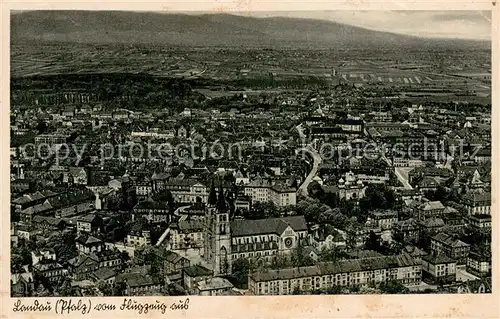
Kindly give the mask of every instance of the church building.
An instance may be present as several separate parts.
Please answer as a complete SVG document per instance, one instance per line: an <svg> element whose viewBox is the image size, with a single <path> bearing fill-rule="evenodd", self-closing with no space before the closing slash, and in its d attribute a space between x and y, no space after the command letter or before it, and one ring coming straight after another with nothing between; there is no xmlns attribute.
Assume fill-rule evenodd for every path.
<svg viewBox="0 0 500 319"><path fill-rule="evenodd" d="M204 259L213 270L215 276L230 275L232 268L232 262L240 258L259 260L270 262L278 255L286 257L296 249L300 242L308 239L308 230L304 216L294 216L254 220L236 220L230 221L229 207L221 188L217 197L214 186L212 186L209 196L205 216L204 237L205 241L204 250Z"/></svg>

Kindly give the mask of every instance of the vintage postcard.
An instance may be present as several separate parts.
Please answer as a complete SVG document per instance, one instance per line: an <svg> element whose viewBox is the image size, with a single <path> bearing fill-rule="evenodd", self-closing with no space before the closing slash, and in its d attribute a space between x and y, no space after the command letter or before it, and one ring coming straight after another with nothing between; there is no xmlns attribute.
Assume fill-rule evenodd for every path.
<svg viewBox="0 0 500 319"><path fill-rule="evenodd" d="M94 317L271 318L436 317L499 318L498 300L498 188L498 148L493 144L499 123L498 109L498 5L494 2L336 2L211 2L125 3L96 2L4 3L2 19L2 106L3 186L0 197L2 205L2 315L8 318Z"/></svg>

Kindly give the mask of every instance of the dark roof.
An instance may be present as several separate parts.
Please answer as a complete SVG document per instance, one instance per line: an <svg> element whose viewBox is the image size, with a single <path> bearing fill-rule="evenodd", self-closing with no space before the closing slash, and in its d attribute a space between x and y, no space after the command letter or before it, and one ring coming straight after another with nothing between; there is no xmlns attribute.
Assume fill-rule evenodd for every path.
<svg viewBox="0 0 500 319"><path fill-rule="evenodd" d="M276 234L281 235L289 225L294 231L302 231L307 230L306 222L304 216L290 216L288 217L280 218L276 218L253 220L235 220L231 222L231 230L233 236L246 236L262 234Z"/></svg>
<svg viewBox="0 0 500 319"><path fill-rule="evenodd" d="M93 272L93 275L96 279L101 280L106 280L116 275L116 271L110 268L106 268L108 267L104 268L101 268Z"/></svg>
<svg viewBox="0 0 500 319"><path fill-rule="evenodd" d="M471 193L464 196L464 200L474 202L491 202L491 193L487 192L483 193Z"/></svg>
<svg viewBox="0 0 500 319"><path fill-rule="evenodd" d="M119 282L126 282L126 283L129 287L133 287L150 286L159 284L158 279L159 278L149 276L142 273L136 272L132 273L123 273L118 275L116 281Z"/></svg>
<svg viewBox="0 0 500 319"><path fill-rule="evenodd" d="M93 236L84 233L80 235L74 240L80 243L85 245L98 243L102 242L101 240Z"/></svg>
<svg viewBox="0 0 500 319"><path fill-rule="evenodd" d="M314 266L290 268L253 273L249 275L256 281L263 281L282 280L320 275L334 274L366 271L371 270L391 268L413 266L417 266L419 263L408 255L400 255L396 256L388 256L337 261L333 262L326 262L320 263Z"/></svg>
<svg viewBox="0 0 500 319"><path fill-rule="evenodd" d="M167 250L165 259L169 262L175 264L181 261L189 261L189 260L176 253L172 251L168 251Z"/></svg>
<svg viewBox="0 0 500 319"><path fill-rule="evenodd" d="M456 239L451 236L444 233L439 233L434 236L431 239L445 244L449 246L456 247L463 247L470 246L470 245L458 239Z"/></svg>
<svg viewBox="0 0 500 319"><path fill-rule="evenodd" d="M310 130L311 130L311 134L329 134L338 133L342 133L345 131L340 127L311 127Z"/></svg>
<svg viewBox="0 0 500 319"><path fill-rule="evenodd" d="M375 251L369 250L362 250L358 251L352 251L347 253L347 254L349 257L362 258L368 258L379 257L383 256L383 255Z"/></svg>
<svg viewBox="0 0 500 319"><path fill-rule="evenodd" d="M320 241L324 241L329 235L333 236L334 241L343 241L344 239L342 235L334 226L327 224L321 224L315 233L315 239Z"/></svg>
<svg viewBox="0 0 500 319"><path fill-rule="evenodd" d="M34 216L33 218L33 222L36 224L41 224L44 222L45 222L52 226L58 226L62 224L66 224L66 221L62 219L48 216Z"/></svg>
<svg viewBox="0 0 500 319"><path fill-rule="evenodd" d="M46 260L42 259L39 263L33 266L38 272L46 271L63 268L63 266L56 261L54 260Z"/></svg>
<svg viewBox="0 0 500 319"><path fill-rule="evenodd" d="M486 261L491 262L491 255L487 255L483 253L479 253L477 252L471 251L468 256L468 258L480 261Z"/></svg>
<svg viewBox="0 0 500 319"><path fill-rule="evenodd" d="M213 271L210 270L202 266L198 265L194 265L189 267L188 267L183 270L185 274L191 277L209 276L213 275Z"/></svg>
<svg viewBox="0 0 500 319"><path fill-rule="evenodd" d="M404 251L411 256L416 257L421 257L426 255L428 254L424 251L415 246L408 245L404 247Z"/></svg>
<svg viewBox="0 0 500 319"><path fill-rule="evenodd" d="M94 214L88 214L88 215L78 218L78 220L76 221L87 222L92 223L96 218L97 216Z"/></svg>
<svg viewBox="0 0 500 319"><path fill-rule="evenodd" d="M432 264L439 264L452 263L457 262L444 254L428 254L430 255L423 256L422 259Z"/></svg>
<svg viewBox="0 0 500 319"><path fill-rule="evenodd" d="M443 227L445 224L442 218L429 218L423 221L420 221L420 225L427 228L438 227Z"/></svg>
<svg viewBox="0 0 500 319"><path fill-rule="evenodd" d="M169 208L168 204L165 202L160 202L156 201L151 198L147 198L149 199L140 202L133 208L136 209L159 209L168 210Z"/></svg>
<svg viewBox="0 0 500 319"><path fill-rule="evenodd" d="M172 228L176 227L182 232L186 232L186 233L199 231L203 230L204 225L202 220L197 219L194 219L190 220L182 220L178 221L178 223L174 225L172 225Z"/></svg>

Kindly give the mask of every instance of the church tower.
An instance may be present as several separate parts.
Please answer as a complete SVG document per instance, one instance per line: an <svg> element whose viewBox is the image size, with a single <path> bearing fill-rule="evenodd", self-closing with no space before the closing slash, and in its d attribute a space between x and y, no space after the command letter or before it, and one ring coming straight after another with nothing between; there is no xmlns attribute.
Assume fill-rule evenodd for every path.
<svg viewBox="0 0 500 319"><path fill-rule="evenodd" d="M205 214L205 226L204 235L205 239L204 252L204 258L209 265L211 266L215 276L231 274L231 237L229 215L229 208L223 193L222 187L220 187L218 196L217 197L213 183L212 184Z"/></svg>

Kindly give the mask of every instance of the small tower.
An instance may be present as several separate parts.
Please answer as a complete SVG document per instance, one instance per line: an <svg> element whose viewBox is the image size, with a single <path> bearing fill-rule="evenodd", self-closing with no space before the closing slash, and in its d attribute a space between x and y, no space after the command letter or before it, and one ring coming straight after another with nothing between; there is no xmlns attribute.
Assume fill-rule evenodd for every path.
<svg viewBox="0 0 500 319"><path fill-rule="evenodd" d="M215 276L231 274L231 237L229 215L229 208L224 195L222 187L219 188L218 198L212 183L205 214L205 233L204 258L210 266L211 266Z"/></svg>
<svg viewBox="0 0 500 319"><path fill-rule="evenodd" d="M213 180L211 186L211 187L208 199L208 205L211 206L215 206L217 202L217 196L213 182Z"/></svg>

